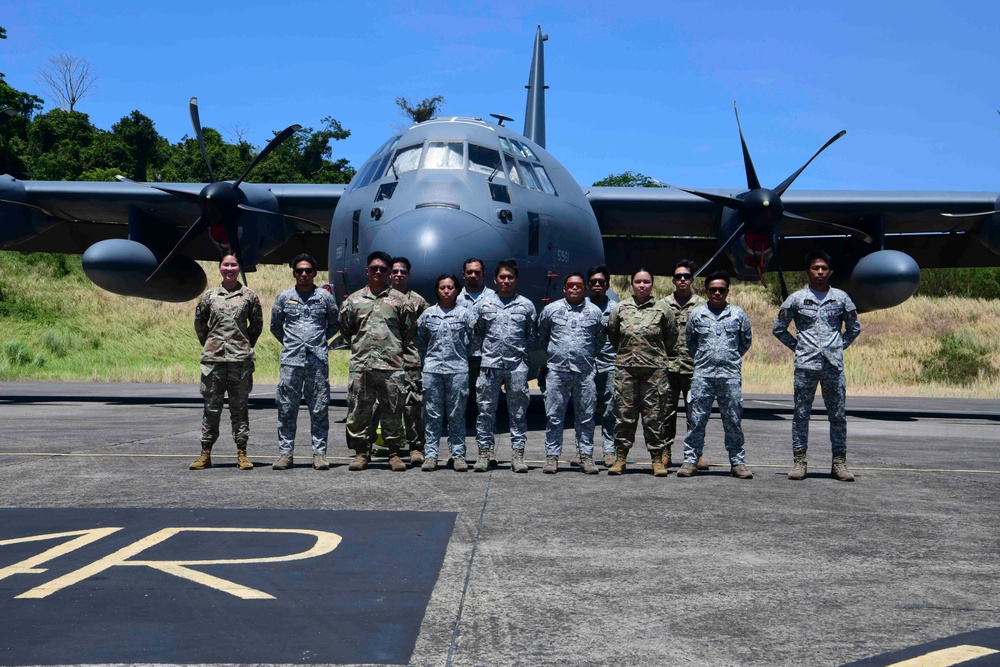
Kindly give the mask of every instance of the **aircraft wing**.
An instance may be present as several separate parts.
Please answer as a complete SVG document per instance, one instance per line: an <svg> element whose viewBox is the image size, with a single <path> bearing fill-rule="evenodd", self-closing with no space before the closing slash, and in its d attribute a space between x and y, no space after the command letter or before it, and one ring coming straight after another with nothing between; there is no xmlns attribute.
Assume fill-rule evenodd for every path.
<svg viewBox="0 0 1000 667"><path fill-rule="evenodd" d="M953 219L941 215L992 211L998 208L998 192L854 191L787 191L782 197L786 212L864 230L877 239L884 228L885 248L907 252L921 267L996 266L1000 258L981 241L984 235L998 236L992 216ZM606 260L613 273L627 273L642 265L660 276L669 273L677 259L688 258L698 263L708 259L719 248L719 227L724 217L734 211L687 193L671 188L629 188L593 187L585 191L599 223L605 246ZM858 247L862 242L817 225L787 218L783 222L780 260L786 270L804 269L804 253L820 246L835 257L850 258L864 254L867 249ZM704 190L733 198L745 190ZM727 267L721 255L709 270Z"/></svg>
<svg viewBox="0 0 1000 667"><path fill-rule="evenodd" d="M199 203L161 191L129 183L19 181L5 176L0 178L0 200L17 201L20 205L0 204L0 248L10 250L54 252L80 254L93 244L106 239L127 238L130 217L140 216L146 224L162 228L165 235L171 238L178 236L200 216ZM272 194L278 212L306 219L328 231L334 210L346 186L315 184L245 184L241 187ZM281 245L260 260L264 263L285 263L299 252L312 252L317 258L326 256L328 233L293 220L294 232ZM196 259L215 259L219 254L205 234L184 249L184 254ZM196 183L161 184L196 199L204 185Z"/></svg>

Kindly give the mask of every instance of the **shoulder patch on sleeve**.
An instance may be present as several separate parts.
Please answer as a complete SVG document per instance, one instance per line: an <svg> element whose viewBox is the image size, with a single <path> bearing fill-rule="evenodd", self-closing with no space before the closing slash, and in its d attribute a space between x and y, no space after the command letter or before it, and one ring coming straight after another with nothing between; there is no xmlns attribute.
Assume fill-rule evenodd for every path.
<svg viewBox="0 0 1000 667"><path fill-rule="evenodd" d="M778 318L783 319L787 317L787 313L786 309L783 308L779 310Z"/></svg>

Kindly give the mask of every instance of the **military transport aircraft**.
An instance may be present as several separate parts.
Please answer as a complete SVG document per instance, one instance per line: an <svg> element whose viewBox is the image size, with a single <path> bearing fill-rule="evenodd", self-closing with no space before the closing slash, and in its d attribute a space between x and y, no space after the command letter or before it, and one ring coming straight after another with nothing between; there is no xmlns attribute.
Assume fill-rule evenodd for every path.
<svg viewBox="0 0 1000 667"><path fill-rule="evenodd" d="M1000 264L1000 192L795 191L789 187L806 166L844 133L836 135L800 168L773 190L761 187L737 118L747 177L747 189L713 189L580 187L564 167L545 149L544 36L539 26L534 40L523 135L507 126L508 117L492 113L494 120L454 117L432 119L393 135L363 164L349 185L255 184L244 181L258 162L299 127L293 125L277 135L237 181L206 184L38 182L0 176L0 249L82 253L85 272L98 286L119 294L171 301L194 299L206 286L205 273L193 259L213 259L230 243L249 272L261 263L284 263L303 250L325 259L338 301L365 284L365 257L374 249L409 257L414 266L410 285L431 300L433 279L442 272L459 273L465 257L483 257L488 267L501 258L516 257L522 267L519 291L540 304L561 296L562 276L605 261L614 273L628 273L641 265L662 276L683 256L705 264L701 270L728 267L743 279L763 278L773 262L783 286L782 269L802 268L806 251L820 246L833 256L837 274L862 310L892 307L910 298L918 286L920 267L985 266ZM189 103L193 126L207 164L196 99Z"/></svg>

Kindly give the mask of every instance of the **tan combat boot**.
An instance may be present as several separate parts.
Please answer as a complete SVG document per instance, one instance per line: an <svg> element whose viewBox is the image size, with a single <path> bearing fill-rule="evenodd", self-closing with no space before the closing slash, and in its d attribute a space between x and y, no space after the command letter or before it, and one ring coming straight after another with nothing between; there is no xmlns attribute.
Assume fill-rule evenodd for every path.
<svg viewBox="0 0 1000 667"><path fill-rule="evenodd" d="M478 456L473 468L474 472L487 472L489 468L491 453L491 449L482 447L478 447Z"/></svg>
<svg viewBox="0 0 1000 667"><path fill-rule="evenodd" d="M668 471L663 462L663 455L662 450L655 450L651 452L652 474L657 477L664 477L668 475Z"/></svg>
<svg viewBox="0 0 1000 667"><path fill-rule="evenodd" d="M593 457L588 455L580 455L580 470L585 474L599 474L599 469L593 460Z"/></svg>
<svg viewBox="0 0 1000 667"><path fill-rule="evenodd" d="M603 455L603 462L605 467L609 468L614 465L616 458L616 454L613 452L605 452Z"/></svg>
<svg viewBox="0 0 1000 667"><path fill-rule="evenodd" d="M515 473L526 473L529 471L529 467L524 460L524 449L512 449L511 471Z"/></svg>
<svg viewBox="0 0 1000 667"><path fill-rule="evenodd" d="M846 466L846 451L838 453L834 453L831 474L832 478L839 481L850 482L856 481L854 475L850 472Z"/></svg>
<svg viewBox="0 0 1000 667"><path fill-rule="evenodd" d="M608 475L622 475L626 469L628 450L620 447L616 450L615 460L612 465L608 469Z"/></svg>
<svg viewBox="0 0 1000 667"><path fill-rule="evenodd" d="M731 466L731 476L741 479L752 479L753 475L752 473L745 464L736 464Z"/></svg>
<svg viewBox="0 0 1000 667"><path fill-rule="evenodd" d="M389 451L389 457L388 462L391 470L397 472L405 472L407 468L406 464L401 460L399 445L390 446Z"/></svg>
<svg viewBox="0 0 1000 667"><path fill-rule="evenodd" d="M558 471L558 456L546 456L545 462L541 471L546 474L556 474Z"/></svg>
<svg viewBox="0 0 1000 667"><path fill-rule="evenodd" d="M451 465L452 469L456 472L466 472L468 469L468 465L465 459L464 455L460 456L453 456L451 461Z"/></svg>
<svg viewBox="0 0 1000 667"><path fill-rule="evenodd" d="M207 445L203 443L201 447L201 453L200 457L190 464L189 469L192 470L198 470L210 468L212 467L211 454L212 445Z"/></svg>
<svg viewBox="0 0 1000 667"><path fill-rule="evenodd" d="M359 471L363 470L367 467L369 460L369 451L354 450L356 451L354 458L348 466L348 471Z"/></svg>
<svg viewBox="0 0 1000 667"><path fill-rule="evenodd" d="M706 462L702 456L699 456L696 466L697 470L702 471L706 471L710 469L710 465Z"/></svg>
<svg viewBox="0 0 1000 667"><path fill-rule="evenodd" d="M423 451L414 449L409 452L410 459L410 463L414 466L421 465L425 461L425 457Z"/></svg>
<svg viewBox="0 0 1000 667"><path fill-rule="evenodd" d="M805 479L807 472L807 450L803 448L795 448L793 451L793 466L787 475L787 479L795 481L800 481Z"/></svg>
<svg viewBox="0 0 1000 667"><path fill-rule="evenodd" d="M664 468L669 468L672 464L672 460L671 447L664 447L661 453L661 457L662 463Z"/></svg>
<svg viewBox="0 0 1000 667"><path fill-rule="evenodd" d="M292 455L285 454L287 455L281 455L272 465L272 469L280 471L292 469L294 465L294 460Z"/></svg>
<svg viewBox="0 0 1000 667"><path fill-rule="evenodd" d="M433 471L437 469L438 459L435 457L426 457L423 461L421 468L422 471Z"/></svg>
<svg viewBox="0 0 1000 667"><path fill-rule="evenodd" d="M251 470L254 466L247 456L247 443L243 442L237 442L237 467L241 470Z"/></svg>
<svg viewBox="0 0 1000 667"><path fill-rule="evenodd" d="M677 472L677 477L692 477L697 475L698 469L696 463L684 462Z"/></svg>

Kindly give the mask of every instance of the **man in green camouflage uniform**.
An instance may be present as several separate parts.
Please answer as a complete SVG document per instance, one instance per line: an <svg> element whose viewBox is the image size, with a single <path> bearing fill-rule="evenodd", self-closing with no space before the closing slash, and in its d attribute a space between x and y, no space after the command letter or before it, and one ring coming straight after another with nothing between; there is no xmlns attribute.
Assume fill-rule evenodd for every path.
<svg viewBox="0 0 1000 667"><path fill-rule="evenodd" d="M677 418L677 411L681 397L684 397L685 407L689 414L689 397L694 369L694 360L687 350L685 328L692 311L699 306L706 303L705 299L692 291L694 264L691 260L683 259L675 264L672 281L676 290L664 300L674 313L678 329L678 337L676 347L670 353L667 366L669 383L665 407L666 414L664 430L665 444L663 452L663 463L666 468L672 465L671 453L676 436ZM698 470L708 470L708 465L700 457L697 464ZM686 421L691 421L688 413Z"/></svg>
<svg viewBox="0 0 1000 667"><path fill-rule="evenodd" d="M218 437L224 397L228 392L233 434L237 449L237 464L240 470L250 470L254 467L247 457L247 447L249 435L248 398L251 390L255 356L254 347L263 329L262 308L258 297L252 290L238 282L240 267L235 255L227 254L219 262L222 285L207 289L198 301L194 321L195 331L203 347L200 360L201 378L201 390L205 403L202 423L201 456L189 466L191 470L198 470L212 467L211 450Z"/></svg>
<svg viewBox="0 0 1000 667"><path fill-rule="evenodd" d="M409 302L404 295L389 286L389 272L392 260L386 252L372 252L367 259L368 286L350 295L343 303L339 330L351 349L347 402L348 410L346 429L348 447L356 452L348 470L358 471L367 467L371 446L369 436L376 400L379 406L383 440L390 453L389 464L393 471L406 471L406 465L400 457L403 432L403 408L406 393L404 363L404 350L415 334L415 320Z"/></svg>
<svg viewBox="0 0 1000 667"><path fill-rule="evenodd" d="M416 465L422 464L424 459L423 453L425 440L421 378L422 372L420 356L416 346L415 334L405 346L403 358L406 392L404 403L404 431L406 443L409 448L411 464ZM405 295L410 305L414 322L429 306L428 302L418 293L407 288L411 267L409 260L405 257L394 257L390 274L393 289Z"/></svg>

